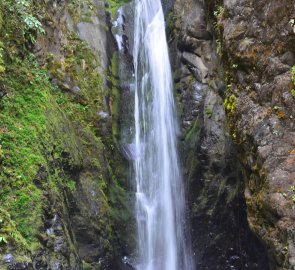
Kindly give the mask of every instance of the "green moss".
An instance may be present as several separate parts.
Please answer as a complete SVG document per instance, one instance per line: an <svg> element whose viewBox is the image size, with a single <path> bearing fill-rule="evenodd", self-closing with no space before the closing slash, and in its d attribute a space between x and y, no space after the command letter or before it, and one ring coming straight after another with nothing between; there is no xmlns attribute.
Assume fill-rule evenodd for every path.
<svg viewBox="0 0 295 270"><path fill-rule="evenodd" d="M95 129L92 124L97 117L96 113L101 107L102 101L101 94L101 79L97 72L97 64L90 50L80 40L72 39L71 49L66 59L66 70L81 89L79 96L70 95L51 85L46 71L40 68L35 58L24 49L25 58L21 59L11 51L3 50L1 60L6 69L3 78L3 83L8 94L1 100L0 121L1 168L0 173L2 189L0 191L0 198L1 206L11 213L11 218L15 223L16 229L26 240L31 250L38 249L39 243L37 237L43 226L42 219L45 200L41 189L35 185L35 181L38 177L38 171L42 166L46 169L48 176L48 186L52 192L58 192L59 187L66 187L73 191L75 184L70 175L63 178L64 172L59 168L54 168L53 172L49 173L51 163L63 163L62 153L70 153L67 159L69 168L81 166L82 160L80 151L87 142L87 137L95 137ZM78 135L72 123L79 123L83 132L83 136ZM4 28L9 30L11 26L9 20ZM21 29L23 23L15 21ZM100 141L96 139L95 143L99 145ZM9 44L3 44L4 49ZM93 102L98 98L100 102ZM89 156L96 156L92 152ZM7 42L12 42L8 37Z"/></svg>
<svg viewBox="0 0 295 270"><path fill-rule="evenodd" d="M121 6L128 3L132 1L130 0L107 0L107 2L108 2L110 6L109 6L108 10L114 17L116 12Z"/></svg>
<svg viewBox="0 0 295 270"><path fill-rule="evenodd" d="M295 67L294 65L291 69L291 77L293 85L293 87L295 87ZM295 89L294 88L289 92L291 92L292 97L295 98Z"/></svg>
<svg viewBox="0 0 295 270"><path fill-rule="evenodd" d="M0 142L4 158L1 164L1 170L0 175L2 179L4 186L0 193L0 197L1 205L5 207L11 214L16 223L16 227L22 234L26 238L33 244L33 237L38 231L42 213L42 192L32 183L40 166L46 163L40 148L40 138L46 131L45 106L48 101L47 97L47 93L51 88L46 73L37 68L37 65L33 58L29 57L22 61L22 63L16 62L7 67L8 71L6 75L5 82L6 88L9 89L9 94L1 101L0 122L0 128L2 131L0 135Z"/></svg>
<svg viewBox="0 0 295 270"><path fill-rule="evenodd" d="M25 240L22 236L18 231L15 224L11 219L11 217L9 213L1 207L0 208L0 237L2 237L6 241L2 241L0 245L2 250L9 247L9 246L13 246L17 247L20 251L26 252L28 251L28 247Z"/></svg>
<svg viewBox="0 0 295 270"><path fill-rule="evenodd" d="M208 107L208 108L205 109L205 113L208 117L210 119L212 117L213 113L212 109Z"/></svg>
<svg viewBox="0 0 295 270"><path fill-rule="evenodd" d="M224 104L225 108L228 113L233 114L235 110L237 102L236 99L235 95L230 95L232 96L227 97L224 102Z"/></svg>
<svg viewBox="0 0 295 270"><path fill-rule="evenodd" d="M45 31L41 23L38 18L34 14L34 10L35 6L32 0L18 0L14 1L10 0L4 0L1 4L3 8L7 13L4 12L4 17L10 13L10 16L16 16L10 18L10 21L22 31L18 33L30 43L35 43L37 34L45 34Z"/></svg>
<svg viewBox="0 0 295 270"><path fill-rule="evenodd" d="M96 8L95 5L95 1L89 0L69 0L67 4L67 8L74 22L74 23L83 22L87 22L92 23L92 21L91 17L93 17L97 16Z"/></svg>
<svg viewBox="0 0 295 270"><path fill-rule="evenodd" d="M115 140L118 135L118 120L120 101L118 86L118 56L114 54L111 63L109 80L112 86L110 92L103 88L103 74L99 74L100 61L91 51L85 42L83 42L74 34L67 34L67 45L60 50L64 53L63 61L49 54L44 69L39 66L34 56L28 50L25 44L32 43L38 30L31 29L28 33L33 35L33 38L26 34L26 26L12 1L7 0L0 2L0 68L0 88L8 94L0 100L0 222L0 234L3 244L25 252L34 251L42 247L39 238L46 238L44 224L45 212L49 209L62 215L71 204L70 198L74 199L79 189L86 189L93 186L98 190L99 212L96 217L88 217L85 207L85 219L100 232L102 246L109 252L114 249L112 241L120 236L114 234L114 224L118 224L123 228L130 218L129 196L124 189L124 172L126 167L115 149ZM110 124L101 125L98 112L107 110L104 99L107 94L111 95L112 105L112 132L108 130ZM37 18L46 15L46 9L39 0L35 6L27 6L25 12ZM71 86L67 89L61 86L69 78ZM66 236L71 241L75 241L66 228L64 228ZM49 82L53 78L58 79L58 86L54 86ZM75 93L71 91L74 86L80 90Z"/></svg>
<svg viewBox="0 0 295 270"><path fill-rule="evenodd" d="M292 79L293 84L295 85L295 67L294 65L291 69L291 73Z"/></svg>

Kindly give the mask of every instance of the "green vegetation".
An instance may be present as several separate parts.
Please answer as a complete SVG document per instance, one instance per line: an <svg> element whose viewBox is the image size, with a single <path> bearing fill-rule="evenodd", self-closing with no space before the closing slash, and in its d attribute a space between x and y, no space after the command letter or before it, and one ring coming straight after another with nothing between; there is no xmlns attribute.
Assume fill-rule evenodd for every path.
<svg viewBox="0 0 295 270"><path fill-rule="evenodd" d="M4 51L3 47L3 43L1 41L0 43L0 81L1 79L1 74L5 72L5 68L3 64L4 64L3 55L3 49Z"/></svg>
<svg viewBox="0 0 295 270"><path fill-rule="evenodd" d="M40 237L44 239L44 216L50 206L63 215L67 210L65 194L74 200L77 193L79 177L84 181L82 187L85 191L97 189L100 211L92 222L97 230L103 233L102 239L106 252L113 248L109 241L114 240L113 224L128 220L127 205L128 199L122 186L124 165L114 150L114 142L109 119L102 125L97 112L108 110L104 100L105 95L110 94L104 87L98 70L99 60L84 43L74 34L66 34L67 43L61 49L64 57L57 57L49 53L42 69L27 45L36 42L37 35L45 33L36 15L37 8L28 0L5 0L0 2L0 94L5 93L0 99L0 240L1 253L7 248L33 252L41 248ZM116 56L113 57L111 73L116 74ZM120 100L116 93L112 91L114 103ZM55 87L50 82L53 78L57 81ZM42 7L38 7L39 11L42 17ZM117 128L113 126L113 131L117 134ZM111 83L116 86L116 78ZM112 110L118 114L114 106ZM89 209L85 209L86 216Z"/></svg>
<svg viewBox="0 0 295 270"><path fill-rule="evenodd" d="M5 94L0 101L0 146L1 150L0 175L1 180L0 203L2 210L11 214L11 222L16 222L10 228L17 229L1 236L9 242L10 235L19 233L29 241L30 247L34 247L33 237L40 226L42 208L41 204L42 194L33 182L41 165L45 163L40 147L40 136L46 130L45 115L45 105L48 100L48 93L52 87L45 71L40 70L34 56L27 52L25 46L26 42L34 42L37 34L42 32L41 23L29 12L31 1L17 1L14 5L11 1L7 0L0 4L1 23L0 46L1 91ZM20 56L20 50L26 54L24 58Z"/></svg>
<svg viewBox="0 0 295 270"><path fill-rule="evenodd" d="M20 18L24 26L23 30L23 34L30 42L35 43L36 39L35 41L36 34L45 34L45 31L40 21L32 14L33 6L34 4L32 0L16 0L16 4L14 6L11 2L10 5L10 11L15 12Z"/></svg>
<svg viewBox="0 0 295 270"><path fill-rule="evenodd" d="M73 19L74 23L77 23L81 21L86 22L90 22L91 24L92 20L91 17L96 16L97 16L97 11L95 5L95 1L91 0L68 0L67 7L72 19Z"/></svg>
<svg viewBox="0 0 295 270"><path fill-rule="evenodd" d="M224 7L220 4L221 5L217 5L215 10L213 14L214 14L214 20L213 22L214 28L217 34L217 36L222 37L223 28L220 22L223 19L225 10L224 11ZM222 57L222 48L223 44L222 43L222 39L216 39L216 52L219 57Z"/></svg>
<svg viewBox="0 0 295 270"><path fill-rule="evenodd" d="M220 5L221 6L217 6L216 10L214 11L214 15L217 19L218 20L222 19L224 15L224 7Z"/></svg>
<svg viewBox="0 0 295 270"><path fill-rule="evenodd" d="M30 55L21 62L17 59L11 64L7 66L7 72L5 80L5 85L9 92L7 96L1 101L0 122L0 142L3 155L0 175L3 187L0 193L1 206L7 209L15 223L18 230L30 243L33 249L34 243L34 238L39 228L42 215L42 192L34 185L34 180L40 167L46 165L46 161L41 147L40 140L43 137L46 141L47 130L45 113L47 104L50 104L49 95L53 88L49 82L46 72L39 69L37 64L32 55Z"/></svg>
<svg viewBox="0 0 295 270"><path fill-rule="evenodd" d="M107 2L108 2L110 6L108 10L114 17L115 15L116 11L117 13L118 8L119 8L125 4L129 3L132 0L107 0Z"/></svg>
<svg viewBox="0 0 295 270"><path fill-rule="evenodd" d="M291 90L291 94L295 99L295 88L294 90L295 86L295 67L294 65L291 69L291 76L293 77L291 77L293 85L294 88Z"/></svg>
<svg viewBox="0 0 295 270"><path fill-rule="evenodd" d="M295 204L295 186L290 186L289 190L288 190L291 195L291 199L294 204Z"/></svg>
<svg viewBox="0 0 295 270"><path fill-rule="evenodd" d="M212 117L213 113L212 109L210 108L206 108L205 112L209 119Z"/></svg>
<svg viewBox="0 0 295 270"><path fill-rule="evenodd" d="M166 16L167 32L168 42L169 44L173 42L174 39L175 41L176 36L178 36L176 25L178 25L180 20L181 20L180 16L173 10L171 10Z"/></svg>
<svg viewBox="0 0 295 270"><path fill-rule="evenodd" d="M295 83L295 67L294 65L291 69L292 81L294 85Z"/></svg>
<svg viewBox="0 0 295 270"><path fill-rule="evenodd" d="M234 113L237 101L236 102L236 98L235 95L230 95L232 96L227 97L224 102L224 105L227 112L232 114L233 113Z"/></svg>

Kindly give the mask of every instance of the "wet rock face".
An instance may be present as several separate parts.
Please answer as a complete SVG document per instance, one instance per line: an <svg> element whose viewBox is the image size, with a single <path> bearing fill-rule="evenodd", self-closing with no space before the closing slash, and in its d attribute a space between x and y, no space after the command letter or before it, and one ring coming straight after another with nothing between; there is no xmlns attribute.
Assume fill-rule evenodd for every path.
<svg viewBox="0 0 295 270"><path fill-rule="evenodd" d="M191 236L197 269L269 269L265 250L248 227L245 201L243 193L244 189L243 177L235 148L228 133L224 101L226 86L224 82L224 73L219 58L216 54L216 44L213 36L213 32L208 22L203 1L183 1L177 0L175 4L173 14L168 15L175 28L168 31L173 40L171 44L171 57L174 74L175 88L181 123L182 135L180 139L181 158L183 162L184 172L187 188L188 205L191 221Z"/></svg>
<svg viewBox="0 0 295 270"><path fill-rule="evenodd" d="M223 52L228 63L227 68L232 82L227 94L236 96L236 106L233 112L229 114L231 130L237 140L240 157L246 173L246 195L248 211L248 219L251 227L262 240L268 249L271 269L295 269L295 206L294 202L295 166L294 150L295 144L294 122L295 112L295 99L291 92L294 87L291 70L295 63L295 37L294 26L295 10L294 1L290 0L253 1L247 0L239 1L225 0L224 5L224 12L219 19L219 24L223 31Z"/></svg>

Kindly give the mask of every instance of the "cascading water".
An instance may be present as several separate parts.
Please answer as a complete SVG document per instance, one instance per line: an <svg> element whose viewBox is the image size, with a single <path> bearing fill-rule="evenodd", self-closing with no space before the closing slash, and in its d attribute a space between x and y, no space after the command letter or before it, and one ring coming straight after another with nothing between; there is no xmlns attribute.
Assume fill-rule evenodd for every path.
<svg viewBox="0 0 295 270"><path fill-rule="evenodd" d="M138 244L140 259L140 263L137 267L138 270L193 270L190 253L190 248L187 247L184 230L184 194L177 153L176 139L177 127L172 89L172 78L166 39L164 17L160 0L135 0L135 22L134 45L135 91L135 138L136 158L134 162L136 183L136 215L138 227Z"/></svg>

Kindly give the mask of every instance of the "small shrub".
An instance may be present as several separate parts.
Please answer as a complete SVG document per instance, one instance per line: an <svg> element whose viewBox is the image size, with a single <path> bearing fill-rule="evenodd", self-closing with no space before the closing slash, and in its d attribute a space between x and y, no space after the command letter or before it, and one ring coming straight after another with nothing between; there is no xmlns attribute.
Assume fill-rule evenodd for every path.
<svg viewBox="0 0 295 270"><path fill-rule="evenodd" d="M7 239L3 236L0 236L0 244L7 244L8 243Z"/></svg>
<svg viewBox="0 0 295 270"><path fill-rule="evenodd" d="M36 40L35 35L38 34L45 34L45 30L42 26L42 24L36 17L31 14L30 10L32 5L32 1L28 0L17 0L16 3L16 11L19 15L24 25L24 35L34 44Z"/></svg>

